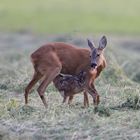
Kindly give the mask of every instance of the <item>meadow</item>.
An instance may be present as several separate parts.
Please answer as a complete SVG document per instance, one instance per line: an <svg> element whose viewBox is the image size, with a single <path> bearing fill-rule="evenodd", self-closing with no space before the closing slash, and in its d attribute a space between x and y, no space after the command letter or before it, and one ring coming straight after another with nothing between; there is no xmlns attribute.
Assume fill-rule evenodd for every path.
<svg viewBox="0 0 140 140"><path fill-rule="evenodd" d="M0 85L0 139L3 140L44 140L48 139L57 140L98 140L103 139L110 140L131 139L139 140L140 138L140 99L140 87L139 85L140 79L136 82L133 78L133 70L126 76L127 70L123 70L124 62L128 69L132 67L128 64L132 62L139 64L139 52L136 50L140 48L135 45L135 49L125 49L125 46L120 48L119 46L128 42L137 41L128 39L123 42L121 38L108 36L109 42L108 46L105 52L108 64L107 68L96 82L96 86L101 96L101 102L97 110L94 109L91 96L89 96L90 102L90 107L86 108L83 108L83 97L82 93L76 96L71 106L62 103L62 98L52 83L48 88L45 94L49 105L46 111L36 91L37 85L29 96L29 106L24 106L24 89L30 80L33 72L33 69L29 57L31 52L32 52L41 45L49 41L62 41L74 44L83 47L87 47L85 36L78 35L73 36L69 34L58 36L51 36L37 35L30 33L2 33L0 36L0 78L1 76ZM133 59L129 59L129 57L124 55L131 53ZM95 36L95 42L99 41L99 36ZM134 69L139 68L137 64ZM110 38L112 38L110 42Z"/></svg>
<svg viewBox="0 0 140 140"><path fill-rule="evenodd" d="M37 1L33 0L0 0L0 140L74 140L139 140L140 138L140 55L140 17L139 19L140 7L139 0L119 0L115 1L111 0L77 0L41 0ZM34 87L32 92L29 96L29 106L24 106L24 90L31 78L33 73L33 69L30 60L30 54L40 46L48 42L55 41L61 41L73 44L82 47L87 47L86 39L89 38L95 41L96 45L102 35L106 35L108 40L108 44L105 52L105 56L107 60L107 67L96 81L95 85L100 94L101 102L96 111L94 108L91 97L89 94L90 104L89 108L83 108L83 97L82 93L75 96L72 105L62 104L62 98L59 93L51 83L45 93L49 107L46 111L36 91L38 84Z"/></svg>

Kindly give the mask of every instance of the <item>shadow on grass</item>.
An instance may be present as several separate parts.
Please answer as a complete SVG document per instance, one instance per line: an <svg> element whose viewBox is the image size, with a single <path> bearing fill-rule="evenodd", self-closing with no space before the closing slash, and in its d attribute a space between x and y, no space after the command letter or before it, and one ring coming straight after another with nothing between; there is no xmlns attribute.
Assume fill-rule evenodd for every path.
<svg viewBox="0 0 140 140"><path fill-rule="evenodd" d="M132 110L140 110L140 97L137 95L133 96L131 96L125 99L127 100L125 101L121 104L117 106L111 107L107 107L99 105L99 106L94 108L94 113L98 113L99 116L104 117L109 117L110 116L112 111L115 110L121 110L119 111L131 109Z"/></svg>
<svg viewBox="0 0 140 140"><path fill-rule="evenodd" d="M109 108L115 110L127 109L140 110L140 97L137 95L133 97L128 97L125 102L120 105L112 107Z"/></svg>
<svg viewBox="0 0 140 140"><path fill-rule="evenodd" d="M24 119L32 116L32 114L37 110L35 108L28 106L19 106L15 108L12 108L8 109L9 115L14 118L20 119Z"/></svg>
<svg viewBox="0 0 140 140"><path fill-rule="evenodd" d="M109 108L102 106L98 106L100 107L95 107L94 110L95 115L96 113L101 117L109 117L111 114L111 110Z"/></svg>

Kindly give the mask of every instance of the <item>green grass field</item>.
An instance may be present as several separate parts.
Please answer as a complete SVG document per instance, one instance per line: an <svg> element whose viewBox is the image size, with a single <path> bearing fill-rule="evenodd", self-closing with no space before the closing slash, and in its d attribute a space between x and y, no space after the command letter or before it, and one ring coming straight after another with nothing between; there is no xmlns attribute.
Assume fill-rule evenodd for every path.
<svg viewBox="0 0 140 140"><path fill-rule="evenodd" d="M71 32L72 33L76 32L91 33L103 33L101 32L107 33L130 34L140 34L140 27L139 29L140 21L139 15L140 11L140 4L139 0L119 0L115 1L111 0L101 0L103 1L95 0L79 0L77 1L73 0L67 1L69 0L41 0L37 1L33 0L11 0L13 1L5 0L0 0L0 20L1 18L0 27L0 31L30 31L44 33L67 33Z"/></svg>
<svg viewBox="0 0 140 140"><path fill-rule="evenodd" d="M8 0L0 0L0 140L124 140L140 140L140 54L140 27L140 1L138 0L80 0ZM45 43L51 41L61 41L74 44L81 47L87 47L86 38L94 38L96 46L99 39L103 34L107 36L108 44L105 53L107 61L107 67L96 81L96 88L100 94L101 100L98 110L95 110L90 96L89 94L90 103L90 107L86 108L83 108L83 94L76 95L71 106L62 103L62 98L59 93L51 83L45 93L48 104L48 108L46 111L36 91L38 85L37 83L29 97L29 106L24 106L24 90L31 79L33 73L33 69L30 60L30 54L40 46Z"/></svg>
<svg viewBox="0 0 140 140"><path fill-rule="evenodd" d="M107 59L108 66L103 72L100 77L96 82L96 86L101 98L101 102L96 112L94 109L91 96L89 96L90 102L90 107L86 108L83 108L83 97L82 93L76 96L75 97L71 106L62 104L62 98L51 83L45 94L49 105L46 111L36 91L37 85L29 96L29 106L24 106L24 89L32 77L33 69L30 61L29 56L34 50L47 41L63 41L78 45L82 47L87 47L85 36L77 36L66 35L60 36L48 36L46 37L32 34L6 33L2 33L0 36L0 98L0 140L47 140L45 139L54 140L120 140L124 139L129 140L140 140L140 134L140 88L139 84L131 80L133 76L133 72L137 69L136 73L140 74L139 67L140 64L138 47L136 48L125 49L125 44L128 40L132 42L129 38L126 42L122 42L122 37L116 39L118 43L113 42L114 38L108 35L108 42L111 37L111 41L106 48L105 55ZM130 61L129 62L124 70L123 63ZM136 65L134 69L130 69L134 61ZM117 43L123 44L118 47ZM131 51L131 58L128 56ZM126 76L126 71L129 74ZM139 80L136 82L140 82L140 78Z"/></svg>

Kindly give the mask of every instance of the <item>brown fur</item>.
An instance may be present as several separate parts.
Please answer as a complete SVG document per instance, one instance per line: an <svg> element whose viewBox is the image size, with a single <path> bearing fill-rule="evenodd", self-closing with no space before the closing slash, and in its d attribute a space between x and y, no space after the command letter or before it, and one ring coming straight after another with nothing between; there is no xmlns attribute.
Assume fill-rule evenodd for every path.
<svg viewBox="0 0 140 140"><path fill-rule="evenodd" d="M99 96L95 88L93 83L95 79L99 76L101 71L102 71L106 64L106 62L104 56L100 57L100 62L96 69L93 71L96 71L92 73L90 69L90 65L91 61L90 60L90 56L91 50L83 48L79 48L73 45L64 43L62 42L56 42L54 43L50 43L43 46L36 50L31 56L31 60L33 64L34 68L34 75L32 79L28 85L25 90L25 104L29 103L28 102L28 95L32 87L41 79L42 81L40 85L37 90L45 106L46 107L47 107L47 103L44 96L44 93L47 87L55 78L60 72L65 74L69 74L73 75L78 73L82 70L87 72L87 76L86 80L88 84L87 83L87 88L91 90L94 91L89 93L93 96L94 103L98 104L99 102Z"/></svg>
<svg viewBox="0 0 140 140"><path fill-rule="evenodd" d="M86 85L85 81L86 79L86 72L82 71L76 75L60 74L53 80L53 82L55 86L58 90L62 96L63 98L63 103L65 103L66 102L68 97L69 97L68 105L69 104L71 104L72 100L74 95L83 91L85 92L83 92L84 94L84 107L89 106L88 96L86 92L85 93L86 88L85 84Z"/></svg>

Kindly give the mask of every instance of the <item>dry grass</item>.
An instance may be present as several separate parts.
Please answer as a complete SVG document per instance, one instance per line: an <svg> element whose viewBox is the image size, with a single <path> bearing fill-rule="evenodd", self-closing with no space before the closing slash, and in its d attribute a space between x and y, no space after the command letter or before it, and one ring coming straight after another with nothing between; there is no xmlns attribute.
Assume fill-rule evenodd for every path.
<svg viewBox="0 0 140 140"><path fill-rule="evenodd" d="M62 98L52 85L50 85L46 92L47 101L49 105L46 111L36 91L34 89L31 95L30 93L29 100L29 106L24 106L24 98L23 96L25 87L31 78L32 72L32 68L31 64L29 60L29 53L36 49L32 46L36 46L45 41L45 37L34 36L30 35L20 34L11 36L4 34L6 35L1 35L0 54L0 61L1 59L0 68L0 139L5 140L44 140L48 139L59 140L98 140L103 139L110 140L131 139L140 140L140 100L139 94L140 92L140 88L138 84L133 82L126 77L123 71L114 57L113 51L108 47L106 53L108 61L108 67L103 73L96 83L96 87L100 93L101 98L101 102L97 110L94 110L91 97L89 95L90 101L90 108L83 108L83 95L81 96L80 94L76 96L71 106L61 104ZM58 37L46 38L49 40L56 40L69 41L83 46L85 45L82 39L77 38L69 36L65 37ZM5 42L9 39L10 41Z"/></svg>

